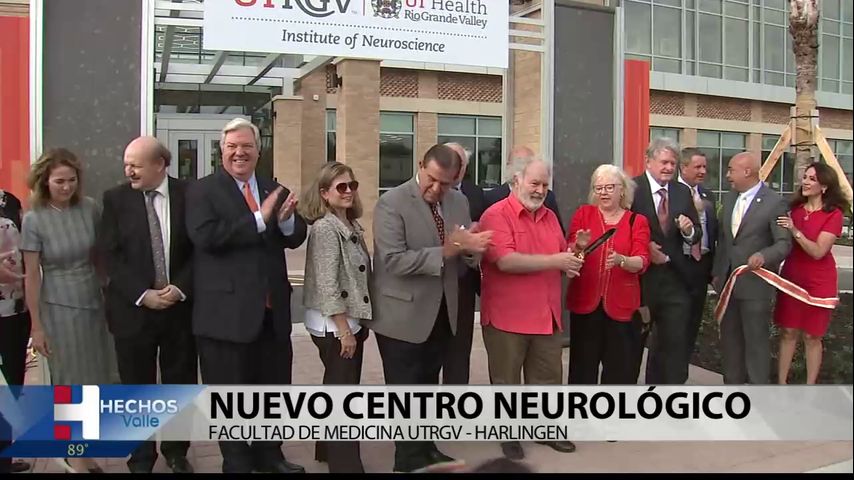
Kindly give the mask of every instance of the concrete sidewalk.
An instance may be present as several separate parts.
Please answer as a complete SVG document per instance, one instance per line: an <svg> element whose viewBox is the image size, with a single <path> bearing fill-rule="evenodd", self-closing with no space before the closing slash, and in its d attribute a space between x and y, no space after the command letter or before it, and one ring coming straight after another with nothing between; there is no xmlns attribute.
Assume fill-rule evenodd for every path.
<svg viewBox="0 0 854 480"><path fill-rule="evenodd" d="M557 453L548 447L531 443L525 445L526 462L538 472L762 472L851 471L853 442L579 442L577 451L570 454ZM302 324L295 324L293 336L294 356L293 378L295 384L312 385L321 383L322 369L316 349ZM473 466L502 455L498 443L476 442L446 442L440 445L443 451ZM362 442L362 459L367 472L392 472L394 446L389 442ZM197 472L220 472L222 459L217 445L212 443L194 443L190 449L189 458ZM284 451L288 460L301 464L311 473L327 473L326 465L314 461L312 442L285 443ZM373 334L366 343L363 365L362 384L383 384L382 367ZM488 384L486 356L479 327L476 325L472 355L471 384ZM691 366L689 384L722 384L721 375ZM60 472L61 468L56 460L36 459L33 472ZM103 464L107 472L126 473L125 459L107 459ZM161 456L154 472L169 472ZM563 366L566 373L568 351L564 350ZM30 376L27 383L39 383L39 379Z"/></svg>

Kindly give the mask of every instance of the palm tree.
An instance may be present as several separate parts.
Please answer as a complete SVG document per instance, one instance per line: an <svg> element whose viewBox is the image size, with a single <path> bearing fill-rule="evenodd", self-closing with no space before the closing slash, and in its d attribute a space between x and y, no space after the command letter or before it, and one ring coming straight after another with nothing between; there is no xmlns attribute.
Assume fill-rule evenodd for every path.
<svg viewBox="0 0 854 480"><path fill-rule="evenodd" d="M796 155L794 173L794 184L800 185L804 170L812 159L812 147L814 143L812 132L810 114L816 107L816 99L815 95L817 78L818 43L818 29L820 14L818 0L789 0L790 7L789 22L789 31L792 38L792 45L796 66L796 121L795 136L792 140L792 144L796 146Z"/></svg>

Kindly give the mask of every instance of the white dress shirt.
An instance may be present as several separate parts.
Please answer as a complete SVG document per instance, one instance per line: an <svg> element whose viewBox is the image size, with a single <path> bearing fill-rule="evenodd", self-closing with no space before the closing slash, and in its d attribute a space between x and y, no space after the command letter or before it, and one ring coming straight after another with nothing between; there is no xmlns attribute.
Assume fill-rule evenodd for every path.
<svg viewBox="0 0 854 480"><path fill-rule="evenodd" d="M740 200L744 202L744 208L742 216L742 220L747 213L751 205L753 200L761 187L764 184L760 181L750 189L740 194L733 209L733 215L737 208Z"/></svg>
<svg viewBox="0 0 854 480"><path fill-rule="evenodd" d="M171 212L169 194L168 177L167 175L158 187L153 190L156 193L153 198L153 206L159 222L163 244L165 261L167 282L171 283L170 272L171 220ZM136 306L140 306L147 290L142 293L136 302ZM181 296L181 301L185 301L186 297L184 293L178 289ZM143 197L143 201L148 201L145 197L145 192L140 192Z"/></svg>
<svg viewBox="0 0 854 480"><path fill-rule="evenodd" d="M260 209L261 204L257 181L255 174L254 173L248 181L251 191L259 210L254 212L256 222L257 232L262 234L266 229L266 225L261 214ZM279 228L283 235L287 236L293 234L295 227L295 222L293 214L288 219L279 223ZM245 182L235 178L234 178L242 196Z"/></svg>
<svg viewBox="0 0 854 480"><path fill-rule="evenodd" d="M706 211L705 204L704 202L702 210L698 210L698 213L701 227L703 232L701 242L701 254L705 254L709 252L709 248L708 233ZM702 202L702 197L699 193L697 186L691 186L680 177L679 182L687 186L692 191L692 199L698 196ZM691 254L691 246L685 245L683 249L687 256Z"/></svg>

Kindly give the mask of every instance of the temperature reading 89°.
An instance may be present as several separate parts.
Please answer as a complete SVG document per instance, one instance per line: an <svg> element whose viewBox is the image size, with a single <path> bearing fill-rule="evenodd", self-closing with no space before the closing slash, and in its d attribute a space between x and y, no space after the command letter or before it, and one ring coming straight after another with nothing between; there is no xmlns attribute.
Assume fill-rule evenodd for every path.
<svg viewBox="0 0 854 480"><path fill-rule="evenodd" d="M84 455L89 445L87 443L73 444L73 443L68 445L67 454L69 457L80 456Z"/></svg>

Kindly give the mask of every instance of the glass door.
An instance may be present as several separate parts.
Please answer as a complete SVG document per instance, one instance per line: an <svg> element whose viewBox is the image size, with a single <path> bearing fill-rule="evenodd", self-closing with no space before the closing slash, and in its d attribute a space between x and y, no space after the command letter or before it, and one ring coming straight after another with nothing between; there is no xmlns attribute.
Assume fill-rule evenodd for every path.
<svg viewBox="0 0 854 480"><path fill-rule="evenodd" d="M169 131L169 148L172 155L172 160L169 170L169 174L175 177L185 179L196 179L204 177L217 170L221 167L221 157L219 144L220 132L190 131Z"/></svg>

